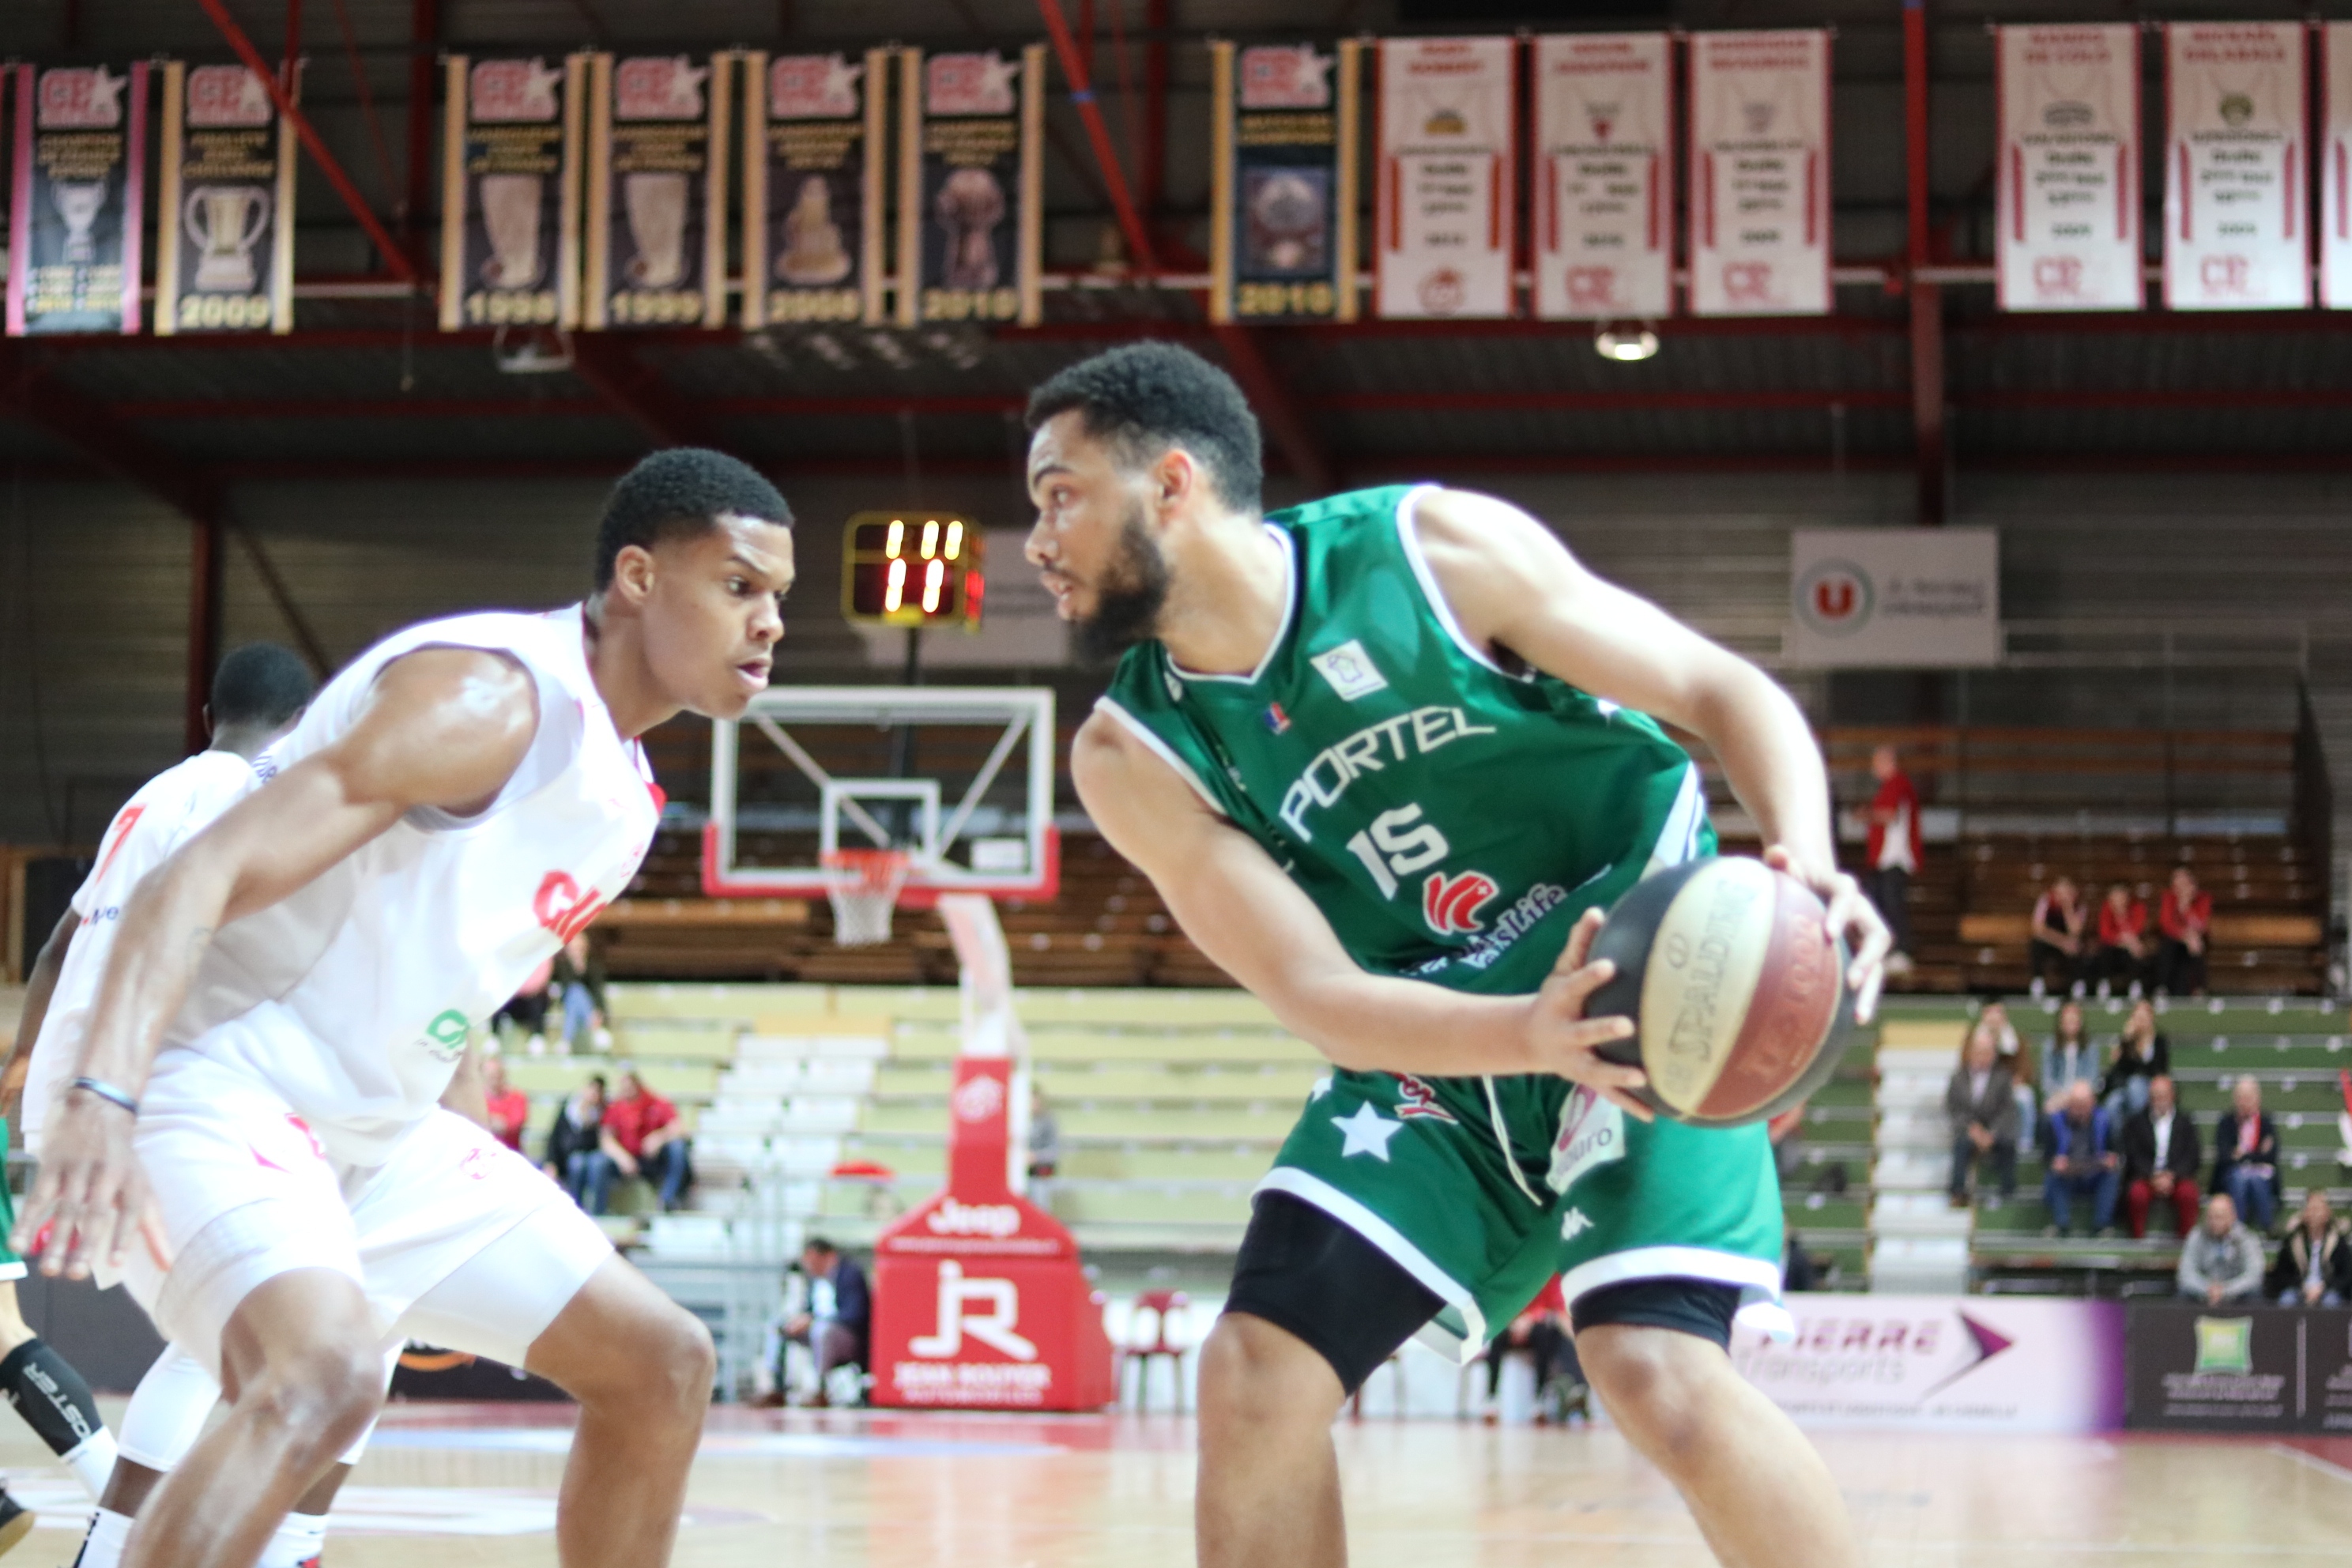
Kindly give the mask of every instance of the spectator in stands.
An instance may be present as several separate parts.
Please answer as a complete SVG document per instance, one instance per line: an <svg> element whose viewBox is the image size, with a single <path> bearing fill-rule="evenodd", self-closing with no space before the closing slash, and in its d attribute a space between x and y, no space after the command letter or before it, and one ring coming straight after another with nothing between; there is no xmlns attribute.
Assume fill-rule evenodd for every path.
<svg viewBox="0 0 2352 1568"><path fill-rule="evenodd" d="M2227 1194L2215 1193L2207 1203L2204 1222L2184 1241L2177 1268L2177 1286L2179 1296L2214 1306L2258 1300L2264 1284L2263 1255L2260 1238L2238 1219L2237 1210Z"/></svg>
<svg viewBox="0 0 2352 1568"><path fill-rule="evenodd" d="M610 1044L603 1002L604 985L601 959L594 954L585 933L570 939L553 962L550 1001L561 1001L562 1037L571 1050L604 1047Z"/></svg>
<svg viewBox="0 0 2352 1568"><path fill-rule="evenodd" d="M2264 1284L2265 1292L2283 1306L2339 1306L2352 1298L2352 1241L2345 1223L2335 1218L2326 1190L2315 1184L2308 1190L2296 1222L2284 1239Z"/></svg>
<svg viewBox="0 0 2352 1568"><path fill-rule="evenodd" d="M2044 1199L2052 1222L2044 1234L2063 1235L2071 1231L2072 1202L2076 1196L2087 1196L2091 1201L2093 1234L2110 1233L2120 1184L2120 1160L2105 1112L2099 1108L2089 1081L2074 1080L2046 1119Z"/></svg>
<svg viewBox="0 0 2352 1568"><path fill-rule="evenodd" d="M2120 987L2130 997L2140 997L2151 983L2155 945L2147 931L2148 914L2147 905L2126 882L2112 883L2096 918L2096 945L2090 965L2090 975L2103 998Z"/></svg>
<svg viewBox="0 0 2352 1568"><path fill-rule="evenodd" d="M2220 1116L2215 1137L2216 1160L2212 1181L2213 1191L2230 1195L2235 1210L2258 1230L2268 1232L2279 1205L2278 1131L2274 1120L2261 1109L2261 1088L2252 1075L2246 1075L2232 1087L2232 1108Z"/></svg>
<svg viewBox="0 0 2352 1568"><path fill-rule="evenodd" d="M495 1056L485 1056L481 1067L489 1126L495 1136L509 1147L520 1152L523 1134L530 1114L529 1097L509 1085L501 1059Z"/></svg>
<svg viewBox="0 0 2352 1568"><path fill-rule="evenodd" d="M2084 991L2085 970L2090 952L2089 912L2071 878L2062 876L2042 891L2032 909L2029 944L2029 962L2032 975L2032 994L2080 995Z"/></svg>
<svg viewBox="0 0 2352 1568"><path fill-rule="evenodd" d="M2000 1062L2008 1072L2018 1108L2021 1140L2037 1136L2038 1109L2035 1086L2038 1081L2032 1051L2022 1041L2001 1000L1994 999L1984 1002L1979 1017L1995 1032Z"/></svg>
<svg viewBox="0 0 2352 1568"><path fill-rule="evenodd" d="M2102 1075L2095 1047L2086 1033L2084 1012L2079 1003L2070 999L2058 1008L2054 1033L2043 1048L2041 1082L2041 1100L2045 1118L2056 1110L2073 1085L2078 1082L2095 1088Z"/></svg>
<svg viewBox="0 0 2352 1568"><path fill-rule="evenodd" d="M599 1138L600 1152L622 1177L643 1176L656 1186L662 1212L674 1212L681 1205L689 1177L688 1141L674 1103L648 1089L633 1067L621 1072L622 1094L605 1109ZM601 1204L589 1211L603 1214Z"/></svg>
<svg viewBox="0 0 2352 1568"><path fill-rule="evenodd" d="M1912 937L1907 910L1908 885L1923 862L1919 798L1912 782L1901 769L1897 751L1889 744L1874 749L1870 767L1878 784L1871 803L1866 853L1865 889L1889 929L1893 945L1884 966L1889 978L1908 975L1914 967L1909 950Z"/></svg>
<svg viewBox="0 0 2352 1568"><path fill-rule="evenodd" d="M2145 1109L2149 1101L2149 1079L2170 1071L2168 1039L2157 1029L2153 1004L2143 997L2132 1005L2101 1087L2101 1100L2119 1124L2124 1118Z"/></svg>
<svg viewBox="0 0 2352 1568"><path fill-rule="evenodd" d="M1963 1059L1947 1086L1945 1108L1951 1132L1952 1159L1948 1199L1955 1209L1968 1206L1970 1180L1979 1162L1988 1163L2000 1186L1997 1195L1988 1200L1987 1207L1997 1207L2014 1194L2020 1126L2011 1085L1999 1058L1995 1032L1980 1016L1965 1047Z"/></svg>
<svg viewBox="0 0 2352 1568"><path fill-rule="evenodd" d="M867 1363L871 1316L870 1293L863 1269L826 1239L811 1237L804 1245L800 1261L811 1283L807 1308L786 1322L786 1338L811 1349L816 1363L818 1389L810 1403L821 1406L830 1403L828 1391L833 1370L845 1366L865 1367Z"/></svg>
<svg viewBox="0 0 2352 1568"><path fill-rule="evenodd" d="M1560 1389L1555 1397L1555 1384L1569 1379L1580 1393L1583 1383L1571 1343L1561 1281L1555 1276L1486 1351L1488 1410L1486 1418L1490 1423L1497 1420L1501 1377L1505 1361L1512 1352L1524 1352L1531 1363L1539 1409L1546 1405L1558 1405L1574 1402L1577 1394Z"/></svg>
<svg viewBox="0 0 2352 1568"><path fill-rule="evenodd" d="M1062 1143L1058 1121L1042 1088L1033 1082L1027 1141L1027 1167L1030 1183L1028 1196L1032 1203L1050 1212L1054 1183L1062 1156Z"/></svg>
<svg viewBox="0 0 2352 1568"><path fill-rule="evenodd" d="M2148 1105L2126 1120L2122 1136L2126 1216L2130 1234L2135 1240L2145 1237L2150 1205L2164 1202L2173 1208L2175 1234L2186 1237L2196 1226L2200 1194L2198 1179L2202 1155L2194 1118L2178 1109L2174 1084L2168 1074L2159 1072L2148 1078Z"/></svg>
<svg viewBox="0 0 2352 1568"><path fill-rule="evenodd" d="M552 959L540 964L525 981L520 988L499 1011L492 1021L494 1031L502 1024L510 1024L515 1031L530 1042L527 1048L534 1055L544 1049L542 1036L550 1008L550 997L553 963Z"/></svg>
<svg viewBox="0 0 2352 1568"><path fill-rule="evenodd" d="M600 1139L608 1083L602 1074L592 1075L564 1104L549 1132L542 1162L547 1173L562 1184L580 1206L591 1214L602 1214L611 1174L610 1163L601 1152Z"/></svg>
<svg viewBox="0 0 2352 1568"><path fill-rule="evenodd" d="M2158 984L2168 994L2203 994L2207 985L2207 958L2211 919L2211 896L2199 887L2195 875L2187 866L2175 868L2158 910L2159 938L2156 963Z"/></svg>

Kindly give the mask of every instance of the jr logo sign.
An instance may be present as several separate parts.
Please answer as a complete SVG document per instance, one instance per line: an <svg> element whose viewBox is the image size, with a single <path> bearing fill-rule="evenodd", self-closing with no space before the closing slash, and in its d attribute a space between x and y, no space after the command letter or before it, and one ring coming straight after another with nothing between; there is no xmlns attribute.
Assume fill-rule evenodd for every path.
<svg viewBox="0 0 2352 1568"><path fill-rule="evenodd" d="M1015 1331L1019 1320L1019 1290L1012 1279L967 1279L960 1263L950 1258L939 1264L936 1330L932 1334L916 1336L908 1342L911 1355L941 1361L959 1357L966 1335L1015 1362L1034 1362L1039 1356L1036 1345Z"/></svg>

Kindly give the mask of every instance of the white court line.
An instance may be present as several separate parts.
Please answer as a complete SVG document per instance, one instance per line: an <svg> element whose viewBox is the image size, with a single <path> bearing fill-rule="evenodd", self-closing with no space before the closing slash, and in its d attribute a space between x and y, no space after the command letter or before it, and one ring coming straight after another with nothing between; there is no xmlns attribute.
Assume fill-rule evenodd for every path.
<svg viewBox="0 0 2352 1568"><path fill-rule="evenodd" d="M2273 1443L2264 1445L2269 1451L2341 1481L2352 1482L2352 1469L2283 1443Z"/></svg>

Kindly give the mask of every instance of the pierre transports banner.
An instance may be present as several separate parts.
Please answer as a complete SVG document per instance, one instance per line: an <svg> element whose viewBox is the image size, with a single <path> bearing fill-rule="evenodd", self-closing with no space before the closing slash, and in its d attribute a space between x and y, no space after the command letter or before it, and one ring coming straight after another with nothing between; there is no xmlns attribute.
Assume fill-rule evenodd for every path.
<svg viewBox="0 0 2352 1568"><path fill-rule="evenodd" d="M1535 312L1541 318L1580 320L1663 318L1672 311L1673 157L1671 110L1672 53L1667 34L1549 35L1534 40L1536 171L1532 222L1535 231Z"/></svg>
<svg viewBox="0 0 2352 1568"><path fill-rule="evenodd" d="M915 49L902 52L898 322L954 321L1035 323L1042 317L1043 162L1045 45L1031 45L1016 58L997 52L925 55Z"/></svg>
<svg viewBox="0 0 2352 1568"><path fill-rule="evenodd" d="M149 65L139 61L120 73L100 66L46 68L23 64L14 68L16 100L6 327L10 335L65 332L135 332L139 330Z"/></svg>
<svg viewBox="0 0 2352 1568"><path fill-rule="evenodd" d="M1357 161L1361 44L1349 40L1325 49L1311 44L1238 45L1213 40L1212 283L1208 304L1213 321L1353 321L1357 316Z"/></svg>
<svg viewBox="0 0 2352 1568"><path fill-rule="evenodd" d="M1502 317L1515 314L1516 40L1509 37L1387 38L1379 42L1377 242L1375 259L1375 310L1387 318Z"/></svg>
<svg viewBox="0 0 2352 1568"><path fill-rule="evenodd" d="M2352 309L2352 23L2332 22L2324 26L2323 84L2324 110L2321 179L2322 195L2321 301L2330 309Z"/></svg>
<svg viewBox="0 0 2352 1568"><path fill-rule="evenodd" d="M845 54L770 56L757 51L745 55L743 212L744 327L822 322L878 324L883 317L886 104L890 51L875 48L857 60Z"/></svg>
<svg viewBox="0 0 2352 1568"><path fill-rule="evenodd" d="M1769 1339L1745 1325L1736 1330L1731 1350L1736 1369L1801 1426L1814 1429L1873 1429L2016 1434L2086 1434L2116 1429L2124 1415L2124 1309L2113 1300L2002 1297L1794 1294L1785 1303L1796 1321L1794 1339Z"/></svg>
<svg viewBox="0 0 2352 1568"><path fill-rule="evenodd" d="M442 271L439 323L443 329L513 325L580 325L580 176L588 57L576 55L553 67L544 58L475 59L458 54L446 59Z"/></svg>
<svg viewBox="0 0 2352 1568"><path fill-rule="evenodd" d="M729 105L732 72L724 55L699 62L688 55L619 58L599 53L589 58L590 121L583 324L591 329L670 326L721 327L726 320Z"/></svg>
<svg viewBox="0 0 2352 1568"><path fill-rule="evenodd" d="M1791 535L1790 623L1784 637L1783 658L1796 667L1945 668L1995 665L2001 657L1998 536L1994 529L1905 528L1894 529L1795 530Z"/></svg>
<svg viewBox="0 0 2352 1568"><path fill-rule="evenodd" d="M2174 310L2300 309L2311 303L2305 223L2308 170L2305 24L2292 23L2170 24L2165 28L2168 145L2163 274L2167 303Z"/></svg>
<svg viewBox="0 0 2352 1568"><path fill-rule="evenodd" d="M174 60L164 64L154 331L158 334L292 331L293 211L296 138L279 118L265 81L242 65L188 66Z"/></svg>
<svg viewBox="0 0 2352 1568"><path fill-rule="evenodd" d="M1696 315L1826 314L1831 309L1830 33L1822 30L1696 33L1690 37L1688 109L1691 310Z"/></svg>
<svg viewBox="0 0 2352 1568"><path fill-rule="evenodd" d="M2016 26L1997 28L1999 120L1997 274L1999 304L2005 311L2135 310L2144 305L2141 218L2139 28L2126 25Z"/></svg>

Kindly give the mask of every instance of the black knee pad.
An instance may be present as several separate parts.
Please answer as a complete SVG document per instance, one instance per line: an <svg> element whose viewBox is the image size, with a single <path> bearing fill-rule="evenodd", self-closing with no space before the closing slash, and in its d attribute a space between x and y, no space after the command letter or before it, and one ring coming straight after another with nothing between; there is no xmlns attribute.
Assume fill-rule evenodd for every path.
<svg viewBox="0 0 2352 1568"><path fill-rule="evenodd" d="M1319 1208L1283 1192L1260 1193L1236 1260L1234 1278L1225 1310L1261 1318L1297 1337L1325 1357L1349 1394L1438 1312L1444 1301L1370 1242Z"/></svg>

